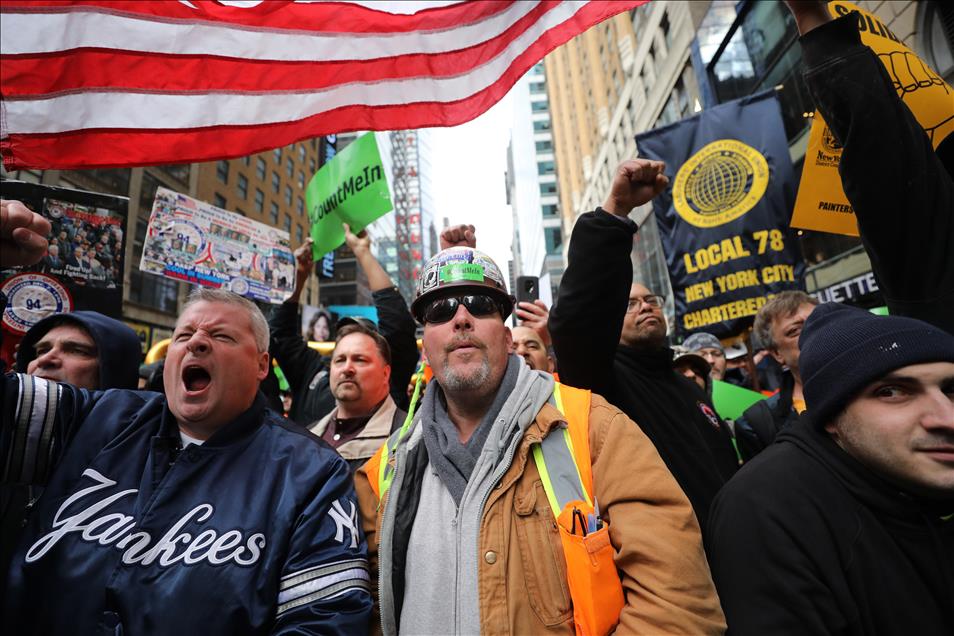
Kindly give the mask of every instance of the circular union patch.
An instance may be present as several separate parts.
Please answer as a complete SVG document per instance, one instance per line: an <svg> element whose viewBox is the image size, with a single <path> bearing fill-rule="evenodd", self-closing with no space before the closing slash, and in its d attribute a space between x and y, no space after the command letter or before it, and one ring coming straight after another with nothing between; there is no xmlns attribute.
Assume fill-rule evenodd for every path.
<svg viewBox="0 0 954 636"><path fill-rule="evenodd" d="M72 299L67 289L56 279L46 275L37 273L23 273L12 277L4 282L0 292L7 297L8 303L2 318L2 323L15 333L24 334L35 324L44 318L55 313L71 312L73 308Z"/></svg>
<svg viewBox="0 0 954 636"><path fill-rule="evenodd" d="M828 152L833 154L841 152L842 147L834 136L829 127L825 124L822 134L821 142L824 149Z"/></svg>
<svg viewBox="0 0 954 636"><path fill-rule="evenodd" d="M767 161L757 150L737 140L725 139L709 143L687 160L677 173L673 185L673 204L678 214L687 222L696 227L709 228L724 224L742 216L755 206L764 194L767 187L769 174Z"/></svg>

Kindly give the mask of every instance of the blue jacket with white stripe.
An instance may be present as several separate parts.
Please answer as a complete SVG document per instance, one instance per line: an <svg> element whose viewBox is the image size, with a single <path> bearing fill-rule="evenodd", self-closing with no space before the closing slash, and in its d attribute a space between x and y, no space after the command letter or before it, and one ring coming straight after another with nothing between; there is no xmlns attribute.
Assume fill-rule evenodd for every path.
<svg viewBox="0 0 954 636"><path fill-rule="evenodd" d="M2 592L3 616L0 632L12 634L247 634L366 633L372 608L366 554L350 472L346 462L320 440L268 410L260 393L250 408L200 446L190 445L180 451L179 429L161 394L116 390L93 393L25 375L3 377L0 440L2 483L46 485L10 558Z"/></svg>

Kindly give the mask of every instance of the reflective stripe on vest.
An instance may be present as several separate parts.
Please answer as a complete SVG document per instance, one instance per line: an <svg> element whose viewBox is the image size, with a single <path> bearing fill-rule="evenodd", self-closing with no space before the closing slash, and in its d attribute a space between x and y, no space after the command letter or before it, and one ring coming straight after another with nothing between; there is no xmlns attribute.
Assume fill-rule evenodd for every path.
<svg viewBox="0 0 954 636"><path fill-rule="evenodd" d="M422 362L417 371L418 376L405 420L400 429L394 432L363 468L366 472L370 484L378 500L379 504L383 496L389 489L394 477L394 468L391 459L395 450L410 429L415 413L415 409L420 396L423 376L429 372L430 367Z"/></svg>
<svg viewBox="0 0 954 636"><path fill-rule="evenodd" d="M580 431L588 436L589 392L555 383L553 397L556 407L567 420L567 426L550 432L541 443L532 445L533 457L554 516L558 517L566 505L573 501L583 501L592 506L590 496L591 478L585 480L580 467L586 466L587 478L591 473L588 438L572 434ZM585 448L575 448L574 437L577 441L576 445Z"/></svg>

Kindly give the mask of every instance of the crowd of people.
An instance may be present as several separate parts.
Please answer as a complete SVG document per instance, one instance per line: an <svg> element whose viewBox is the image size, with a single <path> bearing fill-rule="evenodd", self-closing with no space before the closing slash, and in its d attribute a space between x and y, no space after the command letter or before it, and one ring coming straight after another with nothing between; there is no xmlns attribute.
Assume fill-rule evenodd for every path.
<svg viewBox="0 0 954 636"><path fill-rule="evenodd" d="M673 351L660 292L634 280L630 254L637 227L628 215L669 186L662 163L634 158L620 164L603 205L577 219L555 306L515 301L499 266L478 248L474 225L445 228L439 252L424 263L410 307L370 251L370 238L345 226L345 239L368 279L379 321L317 315L301 333L298 301L313 267L310 242L298 249L294 293L267 318L253 302L225 290L195 289L181 310L154 392L135 390L140 341L127 325L90 311L53 316L34 325L19 346L16 371L3 376L0 439L2 489L2 625L4 633L407 634L941 634L954 634L954 256L950 253L954 182L874 56L859 40L856 15L830 20L823 3L793 3L813 96L843 147L842 177L891 315L881 316L791 290L763 305L752 326L765 365L740 366L742 348L698 332ZM0 234L3 266L31 266L50 256L52 226L20 203L4 201ZM731 422L713 408L712 382L725 380L778 389ZM288 417L266 395L274 357L289 384ZM329 357L307 346L317 336L335 342ZM873 130L895 143L872 146ZM421 356L415 339L416 323L423 331Z"/></svg>

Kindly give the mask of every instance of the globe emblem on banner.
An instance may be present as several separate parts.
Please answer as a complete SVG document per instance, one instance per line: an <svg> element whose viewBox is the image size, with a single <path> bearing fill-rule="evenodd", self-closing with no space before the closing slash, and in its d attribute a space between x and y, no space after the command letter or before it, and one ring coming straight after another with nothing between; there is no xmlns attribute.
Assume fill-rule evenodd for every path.
<svg viewBox="0 0 954 636"><path fill-rule="evenodd" d="M767 161L757 150L737 140L723 139L708 144L689 158L676 174L673 186L673 204L678 214L687 222L696 227L708 228L718 226L742 216L756 205L766 191L769 173Z"/></svg>

